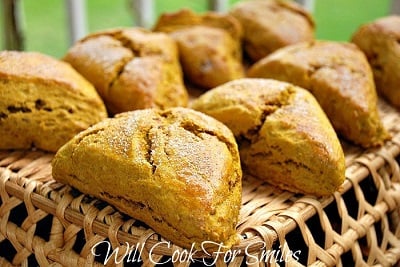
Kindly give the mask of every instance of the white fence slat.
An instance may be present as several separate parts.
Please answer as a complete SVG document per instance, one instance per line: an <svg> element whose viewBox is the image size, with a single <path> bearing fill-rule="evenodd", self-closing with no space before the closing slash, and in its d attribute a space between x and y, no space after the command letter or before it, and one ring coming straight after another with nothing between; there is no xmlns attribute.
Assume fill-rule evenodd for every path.
<svg viewBox="0 0 400 267"><path fill-rule="evenodd" d="M86 0L65 0L66 7L67 13L68 24L69 36L70 44L72 44L87 34L87 25L86 4Z"/></svg>
<svg viewBox="0 0 400 267"><path fill-rule="evenodd" d="M226 12L224 11L228 10L228 1L226 0L209 0L208 3L208 8L211 10L219 12Z"/></svg>
<svg viewBox="0 0 400 267"><path fill-rule="evenodd" d="M300 4L307 10L312 13L315 11L315 0L295 0L296 2Z"/></svg>
<svg viewBox="0 0 400 267"><path fill-rule="evenodd" d="M3 29L4 43L2 44L6 50L24 50L25 45L24 30L23 24L24 26L23 10L21 6L22 4L21 0L2 0L2 7L3 15L2 13L3 25Z"/></svg>
<svg viewBox="0 0 400 267"><path fill-rule="evenodd" d="M141 27L148 28L154 23L155 14L154 9L155 11L153 0L129 0L129 5L131 9L133 16L136 25Z"/></svg>

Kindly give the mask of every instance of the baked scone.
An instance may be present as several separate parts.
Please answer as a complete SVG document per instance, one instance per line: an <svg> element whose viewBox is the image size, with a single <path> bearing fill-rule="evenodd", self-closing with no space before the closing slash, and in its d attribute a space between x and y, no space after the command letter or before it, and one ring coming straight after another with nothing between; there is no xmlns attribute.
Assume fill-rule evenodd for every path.
<svg viewBox="0 0 400 267"><path fill-rule="evenodd" d="M311 194L319 196L332 194L343 183L345 176L345 158L340 142L330 122L314 97L306 90L288 83L267 79L256 79L246 78L232 81L208 91L192 102L192 108L211 116L222 122L231 129L237 140L242 163L246 172L279 187L293 192Z"/></svg>
<svg viewBox="0 0 400 267"><path fill-rule="evenodd" d="M351 41L357 45L366 55L369 62L372 68L378 93L382 95L387 100L396 107L400 107L400 15L393 15L378 19L372 22L362 25L353 35Z"/></svg>
<svg viewBox="0 0 400 267"><path fill-rule="evenodd" d="M138 110L119 114L96 125L80 133L58 151L52 163L54 179L70 185L85 193L95 196L110 203L123 212L147 224L164 237L177 245L190 248L193 242L198 249L203 241L211 241L224 244L228 249L239 240L235 229L241 204L241 178L242 174L237 144L231 131L220 122L199 112L186 108L177 107L164 110L154 109Z"/></svg>
<svg viewBox="0 0 400 267"><path fill-rule="evenodd" d="M157 107L161 109L178 106L186 106L188 101L188 94L183 82L183 74L180 66L177 46L174 40L165 33L154 33L141 28L124 28L122 29L111 29L91 34L74 44L62 59L69 63L93 84L103 99L109 112L113 114L132 110Z"/></svg>
<svg viewBox="0 0 400 267"><path fill-rule="evenodd" d="M183 9L174 13L165 13L160 16L154 27L154 30L169 33L177 42L179 49L180 59L185 78L194 85L207 89L212 88L221 84L244 76L244 69L241 61L242 57L241 43L242 29L238 21L232 16L225 14L220 14L213 12L209 12L202 14L197 14L188 9Z"/></svg>
<svg viewBox="0 0 400 267"><path fill-rule="evenodd" d="M249 0L239 2L233 6L229 13L239 20L243 28L244 35L243 38L243 48L251 60L256 61L266 56L279 48L289 45L305 41L310 41L314 39L315 24L311 14L305 9L293 1L277 0Z"/></svg>
<svg viewBox="0 0 400 267"><path fill-rule="evenodd" d="M309 90L316 98L327 115L338 134L348 140L365 148L382 145L384 141L390 138L380 119L377 107L377 95L371 69L365 56L354 44L342 42L324 41L314 41L289 46L282 48L254 64L248 71L248 77L270 78L288 82Z"/></svg>
<svg viewBox="0 0 400 267"><path fill-rule="evenodd" d="M25 149L33 147L48 151L54 152L79 132L107 117L105 106L94 87L68 64L52 57L40 53L34 52L0 51L0 149Z"/></svg>

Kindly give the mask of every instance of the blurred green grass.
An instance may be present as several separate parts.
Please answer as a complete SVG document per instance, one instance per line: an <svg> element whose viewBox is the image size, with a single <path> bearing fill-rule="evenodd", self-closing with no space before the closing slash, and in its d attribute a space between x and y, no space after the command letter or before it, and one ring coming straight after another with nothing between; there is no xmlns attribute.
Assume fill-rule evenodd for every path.
<svg viewBox="0 0 400 267"><path fill-rule="evenodd" d="M390 11L391 0L315 0L316 6L314 17L316 22L316 37L319 39L335 40L344 41L349 40L351 36L360 25L380 17L388 15Z"/></svg>
<svg viewBox="0 0 400 267"><path fill-rule="evenodd" d="M57 57L62 57L70 46L67 27L67 19L63 0L21 0L23 9L26 50L33 51L37 51ZM388 14L390 0L315 0L314 18L316 23L316 38L320 39L344 41L349 40L351 35L357 28L361 24ZM128 0L86 0L87 15L88 23L88 32L109 28L123 26L134 26L134 19L128 8ZM198 12L204 12L207 8L208 0L198 0L194 1L184 0L154 0L156 8L155 12L156 18L163 12L172 12L184 7L190 8ZM1 21L0 37L3 38L3 21ZM239 0L229 0L229 7L236 3ZM0 38L1 44L1 49L4 49L4 42Z"/></svg>

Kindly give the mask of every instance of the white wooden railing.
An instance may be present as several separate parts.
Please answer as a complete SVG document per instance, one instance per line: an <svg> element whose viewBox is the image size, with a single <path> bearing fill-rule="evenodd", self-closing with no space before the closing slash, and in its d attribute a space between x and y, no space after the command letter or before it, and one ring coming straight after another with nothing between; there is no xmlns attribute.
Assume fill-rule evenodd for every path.
<svg viewBox="0 0 400 267"><path fill-rule="evenodd" d="M85 8L85 1L79 0L64 0L67 2L70 18L69 16L70 26L70 39L72 43L84 36L86 34L85 29L86 25ZM132 15L135 20L136 25L148 28L154 23L155 17L155 9L153 0L128 0L131 9ZM228 0L208 0L208 9L220 12L225 12L228 8ZM304 7L312 12L314 9L314 0L295 0L298 2L304 6Z"/></svg>
<svg viewBox="0 0 400 267"><path fill-rule="evenodd" d="M85 33L83 32L86 26L86 20L84 11L85 9L85 1L77 0L66 0L68 6L69 14L70 25L71 41L74 42L78 39L84 36ZM154 23L155 17L154 13L155 9L153 0L128 0L132 15L135 20L136 25L148 28ZM228 0L208 0L208 9L220 12L225 12L228 8ZM313 10L314 4L314 0L296 0L310 10Z"/></svg>
<svg viewBox="0 0 400 267"><path fill-rule="evenodd" d="M24 50L24 35L22 11L21 5L23 0L1 0L3 13L1 17L3 18L3 35L4 44L2 44L5 49ZM75 42L82 37L87 34L86 0L65 0L65 8L67 13L68 23L69 40L70 44ZM155 19L155 15L154 0L125 0L129 2L130 11L135 21L135 25L145 27L150 27ZM228 0L208 0L208 9L222 12L228 10ZM314 12L315 0L295 0L311 12ZM400 14L400 0L392 0L390 13L395 14Z"/></svg>
<svg viewBox="0 0 400 267"><path fill-rule="evenodd" d="M6 49L15 49L22 50L24 41L23 29L22 28L23 21L20 8L22 0L1 0L3 5L4 34L5 46ZM73 43L80 38L87 34L86 1L84 0L64 0L68 17L69 25L68 23L69 39L70 43ZM145 27L150 27L153 22L154 24L155 15L154 0L125 0L129 2L130 10L135 21L135 25ZM212 10L224 12L228 9L228 0L208 0L208 8ZM314 12L315 0L295 0L311 12ZM400 14L400 0L391 0L391 14Z"/></svg>
<svg viewBox="0 0 400 267"><path fill-rule="evenodd" d="M24 38L23 19L21 16L21 5L23 0L2 0L3 8L4 42L5 49L24 50ZM86 0L65 0L65 8L67 13L68 23L69 42L71 44L86 35L88 31L87 27L86 4ZM130 10L135 21L135 25L148 28L155 22L155 9L153 0L127 0L129 4ZM208 0L208 9L220 12L226 11L228 8L228 0ZM308 10L313 11L314 7L314 0L295 0L306 7Z"/></svg>

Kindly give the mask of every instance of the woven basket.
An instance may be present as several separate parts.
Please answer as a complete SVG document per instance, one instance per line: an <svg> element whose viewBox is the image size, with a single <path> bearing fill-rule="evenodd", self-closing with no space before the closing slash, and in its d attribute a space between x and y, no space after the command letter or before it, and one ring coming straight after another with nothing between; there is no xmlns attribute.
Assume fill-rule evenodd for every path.
<svg viewBox="0 0 400 267"><path fill-rule="evenodd" d="M400 176L399 165L396 159L400 153L400 114L381 100L379 106L384 123L394 138L379 149L365 151L343 142L346 158L346 179L340 191L329 197L321 198L299 195L280 190L244 174L242 207L237 231L242 235L241 243L227 252L210 255L201 250L192 256L192 250L184 250L163 239L142 223L118 212L108 204L54 181L51 175L51 162L53 155L39 151L0 151L0 266L104 266L125 266L166 264L170 266L208 265L223 266L265 265L270 266L391 266L400 260Z"/></svg>

